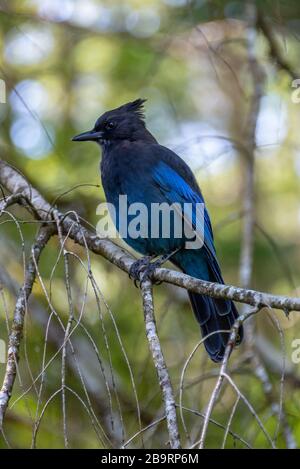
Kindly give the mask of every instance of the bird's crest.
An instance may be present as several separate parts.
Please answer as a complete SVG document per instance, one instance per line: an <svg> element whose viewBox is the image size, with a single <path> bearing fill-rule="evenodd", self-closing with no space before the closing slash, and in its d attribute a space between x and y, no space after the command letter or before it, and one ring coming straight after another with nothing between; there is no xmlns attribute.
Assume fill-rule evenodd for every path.
<svg viewBox="0 0 300 469"><path fill-rule="evenodd" d="M116 109L116 111L121 111L122 113L124 112L133 113L138 117L143 120L144 120L144 104L146 101L146 99L139 98L134 101L130 102L127 103L123 105Z"/></svg>

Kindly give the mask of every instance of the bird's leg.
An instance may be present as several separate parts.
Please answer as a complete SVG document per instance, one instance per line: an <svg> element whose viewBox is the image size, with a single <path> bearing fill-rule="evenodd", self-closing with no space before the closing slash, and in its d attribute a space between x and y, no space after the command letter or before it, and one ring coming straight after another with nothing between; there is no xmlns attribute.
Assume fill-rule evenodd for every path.
<svg viewBox="0 0 300 469"><path fill-rule="evenodd" d="M133 278L135 286L137 287L137 283L140 279L141 274L144 270L151 262L156 256L154 255L150 255L152 256L145 256L135 261L132 265L129 272L129 278Z"/></svg>
<svg viewBox="0 0 300 469"><path fill-rule="evenodd" d="M180 247L171 252L172 253L165 254L159 257L154 262L150 262L142 268L141 272L140 273L140 281L142 281L146 279L146 278L150 278L152 277L155 270L160 267L182 248ZM160 281L153 281L153 283L157 285L161 283Z"/></svg>

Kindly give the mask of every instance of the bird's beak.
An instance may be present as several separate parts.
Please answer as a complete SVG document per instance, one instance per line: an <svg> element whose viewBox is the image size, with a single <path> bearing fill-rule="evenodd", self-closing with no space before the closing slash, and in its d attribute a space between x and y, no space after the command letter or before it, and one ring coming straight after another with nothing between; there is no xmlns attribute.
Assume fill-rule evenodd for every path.
<svg viewBox="0 0 300 469"><path fill-rule="evenodd" d="M80 134L73 137L72 140L73 141L96 141L102 138L103 137L103 133L99 131L91 130L90 131L84 132Z"/></svg>

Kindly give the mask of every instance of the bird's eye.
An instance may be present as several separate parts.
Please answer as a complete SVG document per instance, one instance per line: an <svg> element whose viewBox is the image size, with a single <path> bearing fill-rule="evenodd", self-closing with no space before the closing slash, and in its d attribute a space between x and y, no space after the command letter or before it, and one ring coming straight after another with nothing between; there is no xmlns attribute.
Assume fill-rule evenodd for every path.
<svg viewBox="0 0 300 469"><path fill-rule="evenodd" d="M114 129L116 125L115 122L111 121L109 121L105 123L105 128L109 130L113 129L113 127Z"/></svg>

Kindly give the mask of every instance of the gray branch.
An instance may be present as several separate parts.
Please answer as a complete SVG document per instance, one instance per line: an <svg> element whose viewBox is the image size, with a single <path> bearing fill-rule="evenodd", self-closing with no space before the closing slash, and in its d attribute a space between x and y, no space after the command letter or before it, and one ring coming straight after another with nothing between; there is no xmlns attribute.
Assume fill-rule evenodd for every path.
<svg viewBox="0 0 300 469"><path fill-rule="evenodd" d="M41 225L34 244L32 247L32 252L26 267L24 282L19 292L15 307L12 325L9 337L6 368L2 387L0 393L0 429L2 429L4 416L10 399L17 372L17 364L19 359L19 355L24 323L24 318L27 307L27 302L32 290L32 289L36 276L35 261L37 263L43 250L54 231L52 225L48 226Z"/></svg>
<svg viewBox="0 0 300 469"><path fill-rule="evenodd" d="M180 443L177 420L175 399L167 366L166 365L157 331L154 313L152 285L151 281L147 280L141 282L141 289L143 300L144 318L145 322L146 334L153 360L158 376L160 386L162 391L166 417L167 424L170 441L170 445L172 449L178 449L181 447Z"/></svg>

